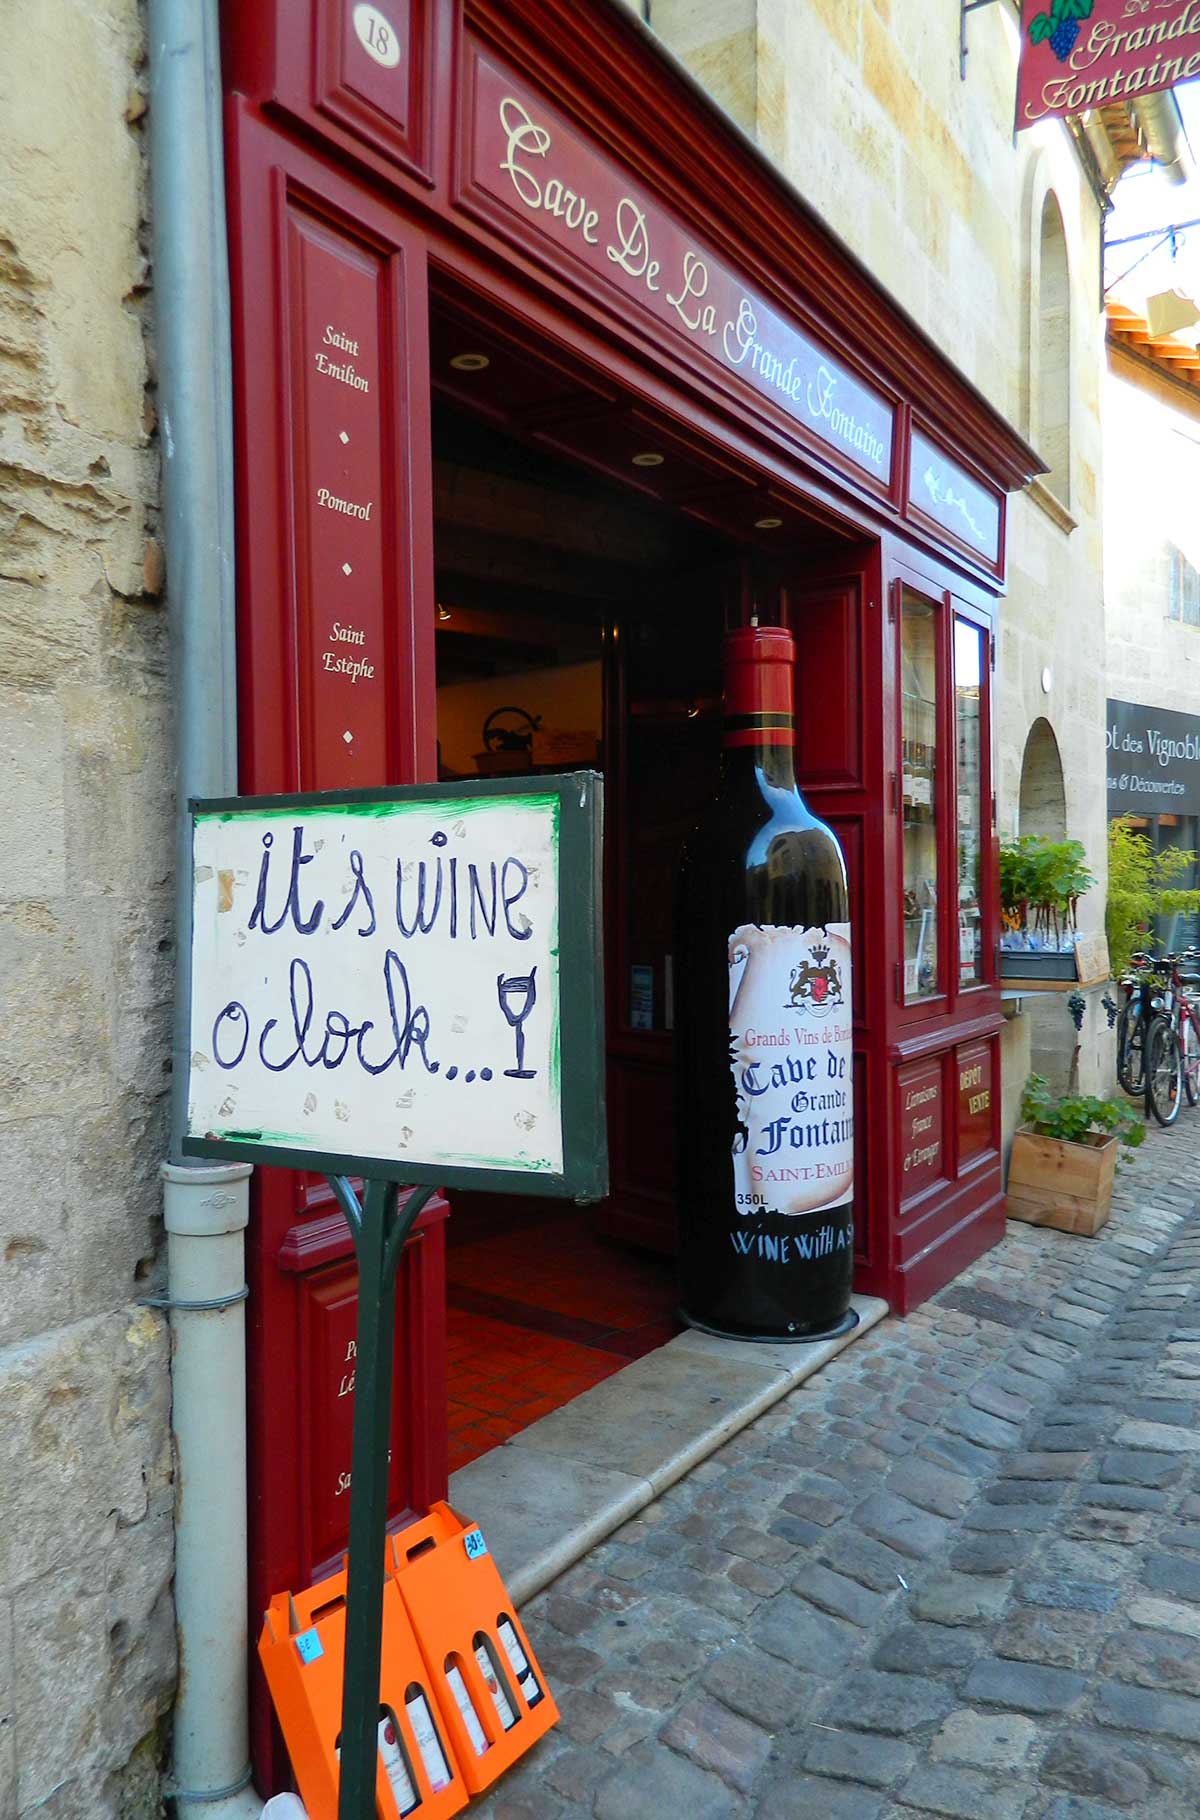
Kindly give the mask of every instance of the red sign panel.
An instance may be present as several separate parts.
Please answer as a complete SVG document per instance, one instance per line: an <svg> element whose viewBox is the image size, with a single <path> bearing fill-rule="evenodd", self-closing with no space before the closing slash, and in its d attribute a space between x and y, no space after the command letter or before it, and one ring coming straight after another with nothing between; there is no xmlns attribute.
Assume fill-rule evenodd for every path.
<svg viewBox="0 0 1200 1820"><path fill-rule="evenodd" d="M906 1202L943 1177L943 1123L942 1066L940 1058L913 1064L898 1071L901 1200Z"/></svg>
<svg viewBox="0 0 1200 1820"><path fill-rule="evenodd" d="M470 172L475 185L528 228L572 253L594 279L611 286L702 352L883 486L891 479L893 406L774 309L677 220L627 180L620 167L597 151L524 83L481 55L475 63Z"/></svg>
<svg viewBox="0 0 1200 1820"><path fill-rule="evenodd" d="M311 1457L306 1463L309 1488L309 1517L312 1525L311 1554L322 1562L334 1556L344 1545L348 1527L352 1434L356 1363L357 1273L352 1260L342 1265L334 1265L306 1280L308 1343L306 1350L308 1414ZM388 1510L402 1506L402 1486L394 1449L390 1451ZM397 1399L397 1414L403 1410L402 1399Z"/></svg>
<svg viewBox="0 0 1200 1820"><path fill-rule="evenodd" d="M1022 43L1018 81L1017 130L1043 119L1077 114L1115 102L1138 99L1200 76L1200 0L1021 0Z"/></svg>
<svg viewBox="0 0 1200 1820"><path fill-rule="evenodd" d="M993 1114L992 1105L993 1095L992 1046L990 1042L983 1041L961 1047L956 1055L958 1114L958 1154L960 1164L968 1162L992 1147Z"/></svg>
<svg viewBox="0 0 1200 1820"><path fill-rule="evenodd" d="M380 373L380 314L385 301L385 263L380 258L294 206L288 216L294 400L293 467L297 537L296 574L301 704L301 788L375 785L387 777Z"/></svg>

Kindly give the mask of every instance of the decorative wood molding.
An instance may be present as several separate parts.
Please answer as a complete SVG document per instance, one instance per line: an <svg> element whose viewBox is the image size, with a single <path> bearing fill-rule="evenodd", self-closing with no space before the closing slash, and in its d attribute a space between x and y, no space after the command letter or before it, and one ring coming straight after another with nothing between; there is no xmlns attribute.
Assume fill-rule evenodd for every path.
<svg viewBox="0 0 1200 1820"><path fill-rule="evenodd" d="M622 7L569 0L466 0L465 22L542 83L551 83L555 104L653 187L685 219L694 223L806 330L828 338L832 326L840 331L839 347L855 356L860 370L886 390L921 402L923 414L952 450L974 458L1007 492L1024 486L1042 467L1037 454L945 355L768 159L699 87L635 16Z"/></svg>

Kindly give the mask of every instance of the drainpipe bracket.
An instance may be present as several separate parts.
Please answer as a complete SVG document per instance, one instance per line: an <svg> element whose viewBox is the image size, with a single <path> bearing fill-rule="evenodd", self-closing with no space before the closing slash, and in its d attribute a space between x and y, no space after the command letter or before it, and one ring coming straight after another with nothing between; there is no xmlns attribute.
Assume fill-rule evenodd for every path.
<svg viewBox="0 0 1200 1820"><path fill-rule="evenodd" d="M203 1791L183 1789L168 1781L163 1788L163 1797L179 1803L184 1802L210 1804L232 1798L250 1786L252 1778L252 1768L248 1765L239 1779L215 1790Z"/></svg>
<svg viewBox="0 0 1200 1820"><path fill-rule="evenodd" d="M136 1299L138 1306L174 1311L195 1312L222 1310L249 1299L249 1285L243 1285L241 1289L220 1297L192 1300L167 1297L144 1297Z"/></svg>

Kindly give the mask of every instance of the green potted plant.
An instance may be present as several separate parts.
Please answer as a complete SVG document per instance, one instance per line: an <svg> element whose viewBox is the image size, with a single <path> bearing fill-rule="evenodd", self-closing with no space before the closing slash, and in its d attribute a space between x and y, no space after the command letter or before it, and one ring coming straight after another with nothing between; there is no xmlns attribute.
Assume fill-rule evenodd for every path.
<svg viewBox="0 0 1200 1820"><path fill-rule="evenodd" d="M1136 1148L1145 1138L1145 1125L1118 1102L1082 1095L1053 1096L1044 1077L1032 1073L1026 1082L1021 1107L1023 1123L1015 1135L1009 1164L1006 1209L1008 1217L1093 1237L1108 1221L1118 1147Z"/></svg>
<svg viewBox="0 0 1200 1820"><path fill-rule="evenodd" d="M1054 841L1045 836L1024 835L1001 842L999 876L1002 919L1001 977L1040 980L1069 980L1077 978L1074 947L1079 899L1097 883L1085 863L1085 850L1078 840Z"/></svg>
<svg viewBox="0 0 1200 1820"><path fill-rule="evenodd" d="M1128 968L1132 953L1145 945L1153 917L1175 913L1194 914L1200 910L1200 891L1176 886L1171 883L1187 873L1197 857L1193 851L1170 847L1156 853L1149 838L1120 817L1110 822L1108 833L1108 880L1105 923L1112 974L1118 980Z"/></svg>

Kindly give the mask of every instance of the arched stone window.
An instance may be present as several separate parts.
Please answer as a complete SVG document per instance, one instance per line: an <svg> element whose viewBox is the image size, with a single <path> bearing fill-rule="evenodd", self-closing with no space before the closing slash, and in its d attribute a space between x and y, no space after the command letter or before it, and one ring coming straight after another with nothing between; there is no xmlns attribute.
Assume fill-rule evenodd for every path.
<svg viewBox="0 0 1200 1820"><path fill-rule="evenodd" d="M1039 717L1031 726L1024 749L1019 790L1018 832L1023 835L1043 835L1055 840L1067 839L1067 820L1063 771L1058 743L1049 722Z"/></svg>
<svg viewBox="0 0 1200 1820"><path fill-rule="evenodd" d="M1035 328L1037 343L1037 381L1034 420L1034 445L1050 468L1043 482L1063 505L1070 504L1070 319L1069 274L1065 233L1061 213L1054 193L1046 193L1041 214L1039 276Z"/></svg>

